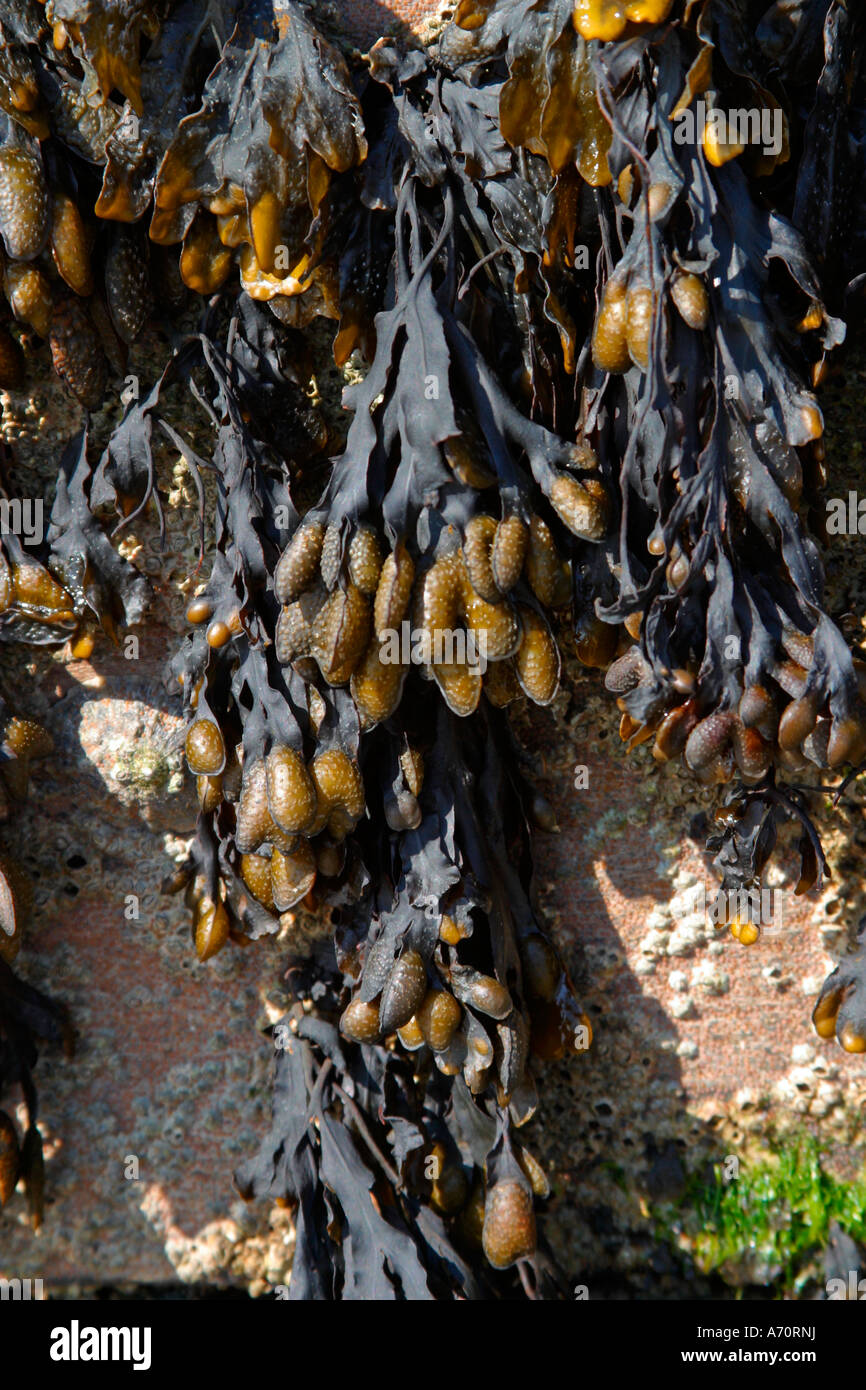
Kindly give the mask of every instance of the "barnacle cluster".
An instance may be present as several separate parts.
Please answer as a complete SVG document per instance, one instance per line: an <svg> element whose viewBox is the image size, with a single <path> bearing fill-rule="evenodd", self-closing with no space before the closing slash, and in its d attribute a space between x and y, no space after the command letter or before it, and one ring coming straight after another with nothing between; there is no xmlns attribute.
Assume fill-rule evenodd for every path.
<svg viewBox="0 0 866 1390"><path fill-rule="evenodd" d="M199 486L204 524L215 542L211 574L187 608L189 631L170 664L188 718L185 750L201 808L191 855L166 885L187 893L197 953L280 933L297 959L289 978L290 1008L275 1031L275 1122L258 1153L236 1176L241 1191L293 1202L298 1213L292 1296L329 1297L497 1297L516 1276L530 1296L556 1296L557 1272L542 1252L532 1198L546 1195L546 1178L519 1133L537 1107L533 1067L591 1044L591 1029L532 903L530 837L552 812L523 777L505 708L524 697L543 707L555 699L564 652L603 672L629 749L649 740L660 761L681 756L700 783L729 784L710 844L725 887L754 886L774 849L777 821L793 817L802 826L800 892L818 883L825 864L804 793L781 779L808 767L855 772L866 756L866 670L824 607L813 498L825 480L823 421L815 396L864 261L863 237L842 231L863 185L865 20L840 1L743 6L730 0L461 0L435 49L403 52L384 40L351 68L292 0L13 0L0 21L0 230L10 322L0 326L0 385L18 390L47 338L54 366L80 404L96 411L128 348L154 322L169 339L164 370L112 429L95 469L89 461L89 429L72 439L61 461L43 565L4 535L0 636L26 641L91 640L100 625L110 636L143 617L143 578L121 558L104 529L106 506L124 523L152 506L162 520L157 474L160 440L182 456ZM367 361L343 403L353 413L343 449L329 459L328 430L303 390L310 376L305 330L315 317L335 320L335 363ZM866 1046L856 965L829 980L814 1017L852 1052ZM213 434L209 458L180 435L165 406L168 387L186 390ZM205 516L204 470L213 472L218 503ZM746 944L759 935L755 923L731 925ZM316 913L316 932L302 931L296 915ZM833 140L835 160L821 160L821 141Z"/></svg>

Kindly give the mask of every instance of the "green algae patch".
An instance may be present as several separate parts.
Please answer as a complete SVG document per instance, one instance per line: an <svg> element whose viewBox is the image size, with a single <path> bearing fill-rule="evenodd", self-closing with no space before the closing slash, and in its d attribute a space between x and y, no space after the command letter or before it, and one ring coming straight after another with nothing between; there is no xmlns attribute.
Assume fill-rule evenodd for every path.
<svg viewBox="0 0 866 1390"><path fill-rule="evenodd" d="M824 1280L822 1257L831 1240L833 1224L859 1244L866 1241L866 1168L852 1181L841 1180L826 1168L822 1147L812 1135L803 1132L781 1147L750 1163L727 1157L701 1172L690 1175L676 1214L669 1206L659 1215L659 1234L692 1257L696 1268L704 1275L717 1274L734 1287L759 1284L771 1287L776 1297L803 1295L808 1286Z"/></svg>

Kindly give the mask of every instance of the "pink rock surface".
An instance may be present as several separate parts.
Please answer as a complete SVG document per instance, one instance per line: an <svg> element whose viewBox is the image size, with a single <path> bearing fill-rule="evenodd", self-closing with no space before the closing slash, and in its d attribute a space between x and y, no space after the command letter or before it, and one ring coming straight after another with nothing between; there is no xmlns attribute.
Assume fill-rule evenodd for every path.
<svg viewBox="0 0 866 1390"><path fill-rule="evenodd" d="M124 775L129 755L177 753L179 720L153 707L166 634L134 664L100 646L93 659L105 685L91 690L72 680L44 717L57 745L57 758L35 770L29 800L5 836L35 879L37 911L18 963L22 976L68 1003L78 1034L78 1055L70 1062L44 1050L36 1072L48 1155L46 1222L37 1237L26 1228L24 1199L16 1194L0 1217L0 1273L58 1283L158 1282L177 1278L164 1246L170 1242L177 1263L187 1243L229 1215L235 1200L230 1173L267 1123L269 1044L256 1030L265 996L279 978L280 947L264 941L256 951L229 950L208 965L198 965L190 938L189 917L182 900L159 895L160 882L174 862L165 848L164 829L188 830L192 820L188 791L138 806ZM240 1227L267 1228L263 1209ZM129 894L138 897L139 920L128 920ZM126 1178L130 1157L138 1160L138 1179ZM80 663L70 671L92 680L93 670ZM202 1266L201 1277L225 1277Z"/></svg>

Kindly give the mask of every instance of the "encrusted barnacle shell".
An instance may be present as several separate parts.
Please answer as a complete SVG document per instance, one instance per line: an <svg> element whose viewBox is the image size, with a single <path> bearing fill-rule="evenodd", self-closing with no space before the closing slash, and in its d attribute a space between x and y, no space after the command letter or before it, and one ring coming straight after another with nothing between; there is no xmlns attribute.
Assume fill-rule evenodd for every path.
<svg viewBox="0 0 866 1390"><path fill-rule="evenodd" d="M317 798L316 789L301 756L294 749L284 746L275 746L268 754L265 761L267 794L270 813L277 826L289 833L303 831L313 822L317 809Z"/></svg>
<svg viewBox="0 0 866 1390"><path fill-rule="evenodd" d="M48 280L37 266L26 262L12 262L7 265L4 277L4 292L16 319L32 327L41 338L49 338L53 308L52 294Z"/></svg>
<svg viewBox="0 0 866 1390"><path fill-rule="evenodd" d="M515 674L524 693L537 704L548 705L555 697L559 684L560 660L557 645L544 618L526 605L519 605L522 630L522 638L514 662Z"/></svg>
<svg viewBox="0 0 866 1390"><path fill-rule="evenodd" d="M402 539L384 561L376 591L374 603L374 631L380 639L386 632L398 629L407 609L415 578L415 566Z"/></svg>
<svg viewBox="0 0 866 1390"><path fill-rule="evenodd" d="M339 1028L345 1037L357 1043L375 1043L381 1035L378 1006L374 1003L367 1003L356 996L349 1004L340 1018Z"/></svg>
<svg viewBox="0 0 866 1390"><path fill-rule="evenodd" d="M226 759L225 745L218 725L212 720L204 718L197 718L190 727L186 735L185 750L187 761L190 771L197 775L214 776L222 772Z"/></svg>
<svg viewBox="0 0 866 1390"><path fill-rule="evenodd" d="M585 540L596 541L602 540L607 529L609 506L607 496L600 481L590 478L583 484L567 474L561 474L555 478L551 488L550 500L559 517L572 533Z"/></svg>
<svg viewBox="0 0 866 1390"><path fill-rule="evenodd" d="M610 279L604 289L600 306L595 320L592 337L592 356L594 364L602 371L619 374L626 371L631 364L627 334L626 286L622 279Z"/></svg>
<svg viewBox="0 0 866 1390"><path fill-rule="evenodd" d="M377 533L371 526L364 525L358 527L352 535L348 549L348 567L351 581L364 595L376 595L383 563L382 549Z"/></svg>
<svg viewBox="0 0 866 1390"><path fill-rule="evenodd" d="M532 1192L528 1182L507 1178L496 1183L486 1194L482 1240L485 1257L495 1269L505 1269L522 1259L530 1257L535 1252L537 1237Z"/></svg>
<svg viewBox="0 0 866 1390"><path fill-rule="evenodd" d="M371 624L370 602L351 582L346 589L336 589L317 614L312 627L311 654L315 657L326 680L333 685L345 684L362 656L369 639Z"/></svg>
<svg viewBox="0 0 866 1390"><path fill-rule="evenodd" d="M211 958L223 949L229 938L230 928L228 913L222 903L214 903L209 897L202 897L197 905L195 917L195 946L198 959L203 962Z"/></svg>
<svg viewBox="0 0 866 1390"><path fill-rule="evenodd" d="M271 886L274 903L279 912L286 911L307 895L315 881L317 868L315 855L308 841L302 839L291 853L286 854L275 848L271 857Z"/></svg>
<svg viewBox="0 0 866 1390"><path fill-rule="evenodd" d="M51 204L41 159L29 150L8 145L0 149L0 233L7 253L12 259L31 260L41 252L48 237L50 226Z"/></svg>
<svg viewBox="0 0 866 1390"><path fill-rule="evenodd" d="M501 600L501 594L494 578L491 560L492 547L497 531L497 521L491 516L483 513L472 517L465 527L462 551L470 582L476 593L488 603L495 603Z"/></svg>
<svg viewBox="0 0 866 1390"><path fill-rule="evenodd" d="M292 603L311 584L318 571L326 527L319 521L302 522L278 561L274 574L274 588L278 601L282 604Z"/></svg>
<svg viewBox="0 0 866 1390"><path fill-rule="evenodd" d="M490 558L492 571L497 588L504 593L509 592L518 581L522 572L528 544L528 527L519 515L511 515L502 519L497 527Z"/></svg>
<svg viewBox="0 0 866 1390"><path fill-rule="evenodd" d="M350 681L350 690L365 727L370 727L388 718L398 707L407 667L398 661L383 661L383 648L379 638L373 636L359 664L353 672Z"/></svg>
<svg viewBox="0 0 866 1390"><path fill-rule="evenodd" d="M382 992L379 1013L380 1028L383 1033L389 1033L406 1024L415 1014L427 994L427 974L423 959L416 950L405 950L393 966Z"/></svg>
<svg viewBox="0 0 866 1390"><path fill-rule="evenodd" d="M429 989L426 994L415 1016L423 1039L434 1051L445 1051L449 1046L462 1018L462 1008L450 992L438 989Z"/></svg>

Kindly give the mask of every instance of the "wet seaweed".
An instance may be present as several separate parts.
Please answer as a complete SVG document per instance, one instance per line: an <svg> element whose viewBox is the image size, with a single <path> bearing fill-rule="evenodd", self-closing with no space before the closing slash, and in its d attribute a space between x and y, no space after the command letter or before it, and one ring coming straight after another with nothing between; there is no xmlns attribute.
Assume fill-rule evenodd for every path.
<svg viewBox="0 0 866 1390"><path fill-rule="evenodd" d="M536 1067L592 1043L588 1021L532 902L531 831L551 820L523 774L504 710L517 699L549 706L563 678L563 649L604 674L629 749L649 740L657 761L680 757L701 785L727 787L708 846L724 889L756 890L785 820L800 826L800 893L820 884L826 863L799 772L857 770L866 754L866 669L825 607L815 497L827 478L818 390L864 276L863 218L857 216L866 146L863 19L838 0L776 6L643 0L462 0L434 50L405 52L385 39L350 67L299 6L189 0L129 6L13 0L0 23L0 232L9 323L0 324L0 385L19 391L47 340L55 369L86 412L95 412L148 324L167 339L164 370L125 409L93 467L85 427L61 457L48 539L40 562L5 535L0 637L31 642L121 630L144 619L147 586L112 541L148 509L165 529L158 475L166 448L181 454L199 491L199 540L213 539L212 571L186 612L191 629L171 661L201 813L189 856L165 886L186 893L197 956L278 932L294 958L277 1046L273 1128L236 1180L243 1195L290 1202L297 1218L293 1298L561 1297L533 1212L547 1181L519 1134L536 1109ZM338 455L305 393L305 327L321 316L335 321L335 363L361 353L367 371L344 395L351 422ZM852 1052L864 1048L856 956L827 981L814 1024ZM179 389L212 433L208 450L180 433L165 403ZM31 1090L29 1053L13 1050L5 1078ZM757 939L759 923L730 924L743 944ZM741 111L745 125L721 128L716 112ZM204 475L216 484L213 514L205 507Z"/></svg>

